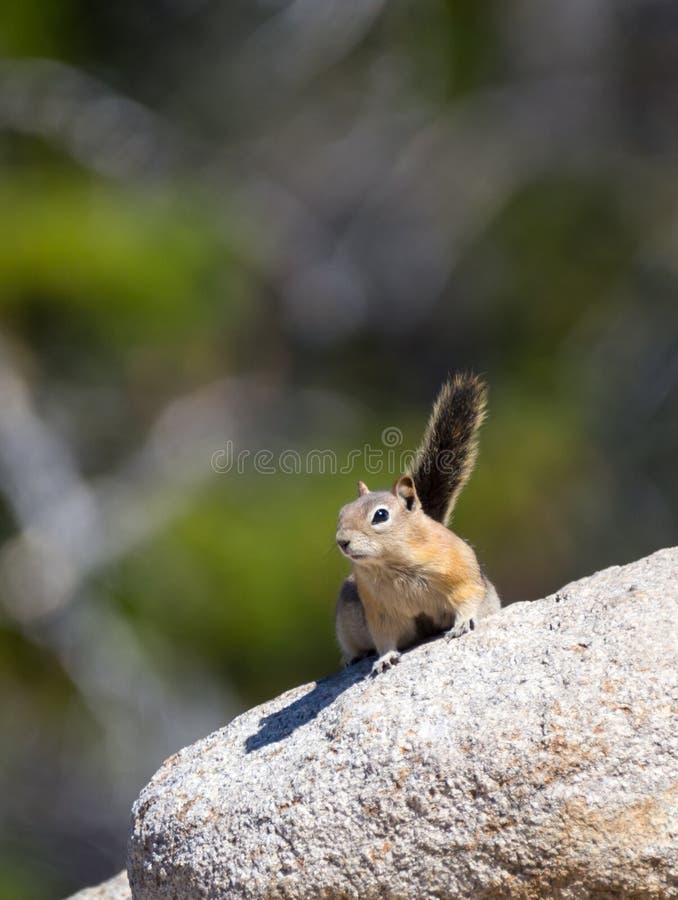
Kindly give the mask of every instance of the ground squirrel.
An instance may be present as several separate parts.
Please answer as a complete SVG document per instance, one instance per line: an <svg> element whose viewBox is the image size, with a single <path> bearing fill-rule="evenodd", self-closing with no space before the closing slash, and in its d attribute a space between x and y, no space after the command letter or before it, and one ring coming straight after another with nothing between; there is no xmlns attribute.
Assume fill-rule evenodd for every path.
<svg viewBox="0 0 678 900"><path fill-rule="evenodd" d="M336 607L336 632L345 664L375 652L379 655L371 671L376 675L399 661L399 651L443 631L452 639L473 629L476 621L500 609L497 592L482 572L474 550L446 526L457 499L473 469L477 454L477 434L486 412L486 386L476 375L457 374L446 381L438 395L423 439L410 473L399 477L391 491L370 491L362 481L358 483L359 497L340 510L336 540L341 552L353 563L353 572L342 584Z"/></svg>

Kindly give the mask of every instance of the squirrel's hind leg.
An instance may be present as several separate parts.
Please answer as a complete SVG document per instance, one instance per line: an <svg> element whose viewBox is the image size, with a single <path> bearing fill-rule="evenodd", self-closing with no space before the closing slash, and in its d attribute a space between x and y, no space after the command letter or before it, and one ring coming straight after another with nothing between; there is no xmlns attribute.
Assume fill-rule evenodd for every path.
<svg viewBox="0 0 678 900"><path fill-rule="evenodd" d="M364 610L353 575L349 576L342 584L337 601L335 619L336 637L342 651L342 664L348 665L374 653L376 649L366 622Z"/></svg>

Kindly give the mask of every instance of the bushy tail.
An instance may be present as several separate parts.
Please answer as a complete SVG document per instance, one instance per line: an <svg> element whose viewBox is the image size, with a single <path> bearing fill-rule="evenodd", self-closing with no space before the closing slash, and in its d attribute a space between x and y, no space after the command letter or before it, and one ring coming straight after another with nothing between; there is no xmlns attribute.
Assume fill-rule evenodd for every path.
<svg viewBox="0 0 678 900"><path fill-rule="evenodd" d="M482 379L471 373L458 373L449 377L442 387L435 402L423 439L410 472L424 510L429 516L446 525L457 499L473 470L478 453L478 431L485 417L486 410L487 388Z"/></svg>

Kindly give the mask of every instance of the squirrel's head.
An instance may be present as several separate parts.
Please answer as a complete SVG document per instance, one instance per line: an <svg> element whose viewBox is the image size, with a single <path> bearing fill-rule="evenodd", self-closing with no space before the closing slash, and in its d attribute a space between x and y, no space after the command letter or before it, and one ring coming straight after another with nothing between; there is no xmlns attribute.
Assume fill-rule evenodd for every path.
<svg viewBox="0 0 678 900"><path fill-rule="evenodd" d="M390 491L370 491L362 481L358 483L359 497L340 509L336 540L341 552L356 564L378 564L391 561L397 562L419 519L425 516L411 476L401 476Z"/></svg>

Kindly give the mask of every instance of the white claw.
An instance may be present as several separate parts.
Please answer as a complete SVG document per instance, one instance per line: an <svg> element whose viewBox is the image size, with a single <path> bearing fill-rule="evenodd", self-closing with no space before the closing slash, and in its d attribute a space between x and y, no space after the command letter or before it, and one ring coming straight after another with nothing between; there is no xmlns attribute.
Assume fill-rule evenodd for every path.
<svg viewBox="0 0 678 900"><path fill-rule="evenodd" d="M371 673L373 677L386 671L400 662L401 654L397 651L392 650L387 652L378 658L373 665Z"/></svg>

